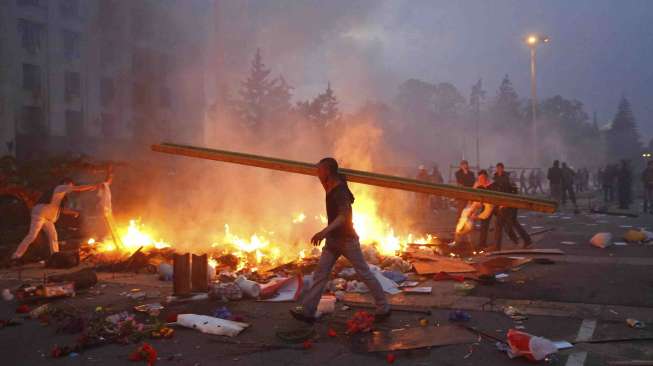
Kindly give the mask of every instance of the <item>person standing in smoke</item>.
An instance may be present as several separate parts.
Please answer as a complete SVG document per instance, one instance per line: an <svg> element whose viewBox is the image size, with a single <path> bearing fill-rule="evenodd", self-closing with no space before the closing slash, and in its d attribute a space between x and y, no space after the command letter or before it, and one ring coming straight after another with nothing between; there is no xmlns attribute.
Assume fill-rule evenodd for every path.
<svg viewBox="0 0 653 366"><path fill-rule="evenodd" d="M437 164L434 164L428 178L430 182L438 184L444 183L444 179L441 173ZM431 209L438 209L445 208L445 203L443 198L433 195L431 195L429 200L431 204Z"/></svg>
<svg viewBox="0 0 653 366"><path fill-rule="evenodd" d="M574 190L574 182L576 174L566 163L562 163L562 204L565 205L568 197L574 206L575 210L579 209L578 208Z"/></svg>
<svg viewBox="0 0 653 366"><path fill-rule="evenodd" d="M64 204L64 199L68 193L89 191L97 189L97 185L82 185L76 186L71 178L64 178L58 184L42 194L37 203L32 209L31 214L31 222L29 231L12 255L11 260L17 260L22 258L29 247L36 239L41 230L45 230L47 236L51 255L59 251L58 237L55 225L60 213L71 215L77 217L79 212L60 207Z"/></svg>
<svg viewBox="0 0 653 366"><path fill-rule="evenodd" d="M559 161L555 160L552 167L548 169L547 177L549 181L550 193L551 197L556 201L560 202L562 194L562 171L559 165Z"/></svg>
<svg viewBox="0 0 653 366"><path fill-rule="evenodd" d="M289 311L296 320L312 323L316 320L317 307L334 265L340 256L347 258L361 279L365 283L376 303L375 320L381 320L388 317L391 311L382 287L368 266L361 250L358 236L354 228L352 218L352 205L354 197L348 186L344 176L339 174L337 161L332 158L324 158L317 165L317 175L326 193L326 206L328 221L327 227L314 235L311 239L311 243L315 246L319 246L322 241L326 240L310 287L302 293L300 304Z"/></svg>
<svg viewBox="0 0 653 366"><path fill-rule="evenodd" d="M643 212L646 213L653 213L653 160L647 161L647 166L642 173L642 181L644 193Z"/></svg>
<svg viewBox="0 0 653 366"><path fill-rule="evenodd" d="M622 159L621 166L618 171L617 176L618 197L619 201L619 209L628 209L631 202L632 186L632 175L627 161Z"/></svg>
<svg viewBox="0 0 653 366"><path fill-rule="evenodd" d="M415 193L416 205L417 210L421 216L425 216L429 210L429 205L430 195L423 193ZM416 176L416 180L428 182L430 178L425 166L421 164L418 168L418 173Z"/></svg>
<svg viewBox="0 0 653 366"><path fill-rule="evenodd" d="M458 186L472 188L474 185L476 180L475 175L469 168L469 163L465 160L460 161L459 169L455 173L456 183ZM467 202L463 200L457 200L457 206L458 210L457 213L457 217L459 217Z"/></svg>
<svg viewBox="0 0 653 366"><path fill-rule="evenodd" d="M606 204L613 201L614 197L614 187L616 175L615 172L615 167L612 165L607 165L602 175L602 180L601 182L604 195L604 201Z"/></svg>

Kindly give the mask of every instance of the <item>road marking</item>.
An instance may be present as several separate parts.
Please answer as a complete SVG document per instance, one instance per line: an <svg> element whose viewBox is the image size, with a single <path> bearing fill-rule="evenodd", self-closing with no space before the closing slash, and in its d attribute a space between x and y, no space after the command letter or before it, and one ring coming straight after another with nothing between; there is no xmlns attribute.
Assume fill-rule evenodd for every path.
<svg viewBox="0 0 653 366"><path fill-rule="evenodd" d="M584 319L581 324L576 338L576 342L582 342L587 341L591 339L595 330L597 324L597 320Z"/></svg>
<svg viewBox="0 0 653 366"><path fill-rule="evenodd" d="M578 352L569 355L567 361L565 365L568 366L583 366L587 357L587 352Z"/></svg>

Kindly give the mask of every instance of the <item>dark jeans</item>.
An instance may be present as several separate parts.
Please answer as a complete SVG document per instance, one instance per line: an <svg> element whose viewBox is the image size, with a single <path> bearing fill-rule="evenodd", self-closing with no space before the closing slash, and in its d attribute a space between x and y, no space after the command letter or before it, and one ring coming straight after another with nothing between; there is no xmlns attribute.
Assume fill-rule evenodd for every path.
<svg viewBox="0 0 653 366"><path fill-rule="evenodd" d="M649 185L644 187L644 212L646 212L653 213L653 185Z"/></svg>
<svg viewBox="0 0 653 366"><path fill-rule="evenodd" d="M612 186L607 185L603 185L604 201L605 202L612 202L614 198L614 191Z"/></svg>
<svg viewBox="0 0 653 366"><path fill-rule="evenodd" d="M563 185L562 188L562 205L566 204L567 198L568 196L570 200L576 207L576 200L573 185Z"/></svg>
<svg viewBox="0 0 653 366"><path fill-rule="evenodd" d="M519 236L523 240L525 245L530 245L532 241L530 236L519 222L517 219L517 209L511 208L501 208L497 217L495 232L495 241L498 249L501 250L503 230L505 230L509 237L514 243L518 243L518 239L515 234L515 230Z"/></svg>

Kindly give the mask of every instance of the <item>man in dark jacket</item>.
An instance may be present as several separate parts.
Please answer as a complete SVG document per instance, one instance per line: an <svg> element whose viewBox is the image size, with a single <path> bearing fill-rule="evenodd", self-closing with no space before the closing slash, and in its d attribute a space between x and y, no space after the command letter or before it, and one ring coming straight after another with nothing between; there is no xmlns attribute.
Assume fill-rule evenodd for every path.
<svg viewBox="0 0 653 366"><path fill-rule="evenodd" d="M503 230L505 230L514 243L518 242L515 232L521 237L524 243L524 247L529 247L532 243L530 236L518 221L516 208L499 206L495 208L496 221L495 232L495 242L497 250L501 250ZM501 163L496 164L496 172L494 176L494 181L489 188L495 190L506 193L518 193L517 187L510 181L509 176L505 171L504 165Z"/></svg>
<svg viewBox="0 0 653 366"><path fill-rule="evenodd" d="M574 187L574 182L576 178L576 174L566 163L562 163L562 204L565 205L568 197L576 209L578 208L575 196Z"/></svg>
<svg viewBox="0 0 653 366"><path fill-rule="evenodd" d="M562 189L562 171L559 165L559 161L555 160L552 167L548 169L547 178L549 181L550 190L550 194L553 199L559 202L561 201Z"/></svg>
<svg viewBox="0 0 653 366"><path fill-rule="evenodd" d="M644 193L644 208L643 206L644 213L653 213L653 160L648 161L646 169L642 173L642 181Z"/></svg>

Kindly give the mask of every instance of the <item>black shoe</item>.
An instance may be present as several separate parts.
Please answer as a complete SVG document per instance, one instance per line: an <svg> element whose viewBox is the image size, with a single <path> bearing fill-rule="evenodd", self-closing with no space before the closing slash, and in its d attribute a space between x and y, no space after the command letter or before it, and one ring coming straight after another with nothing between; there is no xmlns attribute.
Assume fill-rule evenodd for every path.
<svg viewBox="0 0 653 366"><path fill-rule="evenodd" d="M381 313L376 313L374 316L375 323L376 322L381 322L387 320L391 315L392 311L390 308L388 311Z"/></svg>
<svg viewBox="0 0 653 366"><path fill-rule="evenodd" d="M313 324L316 320L316 319L317 318L306 315L302 306L297 306L297 307L290 309L290 313L296 320L304 322L309 324Z"/></svg>

